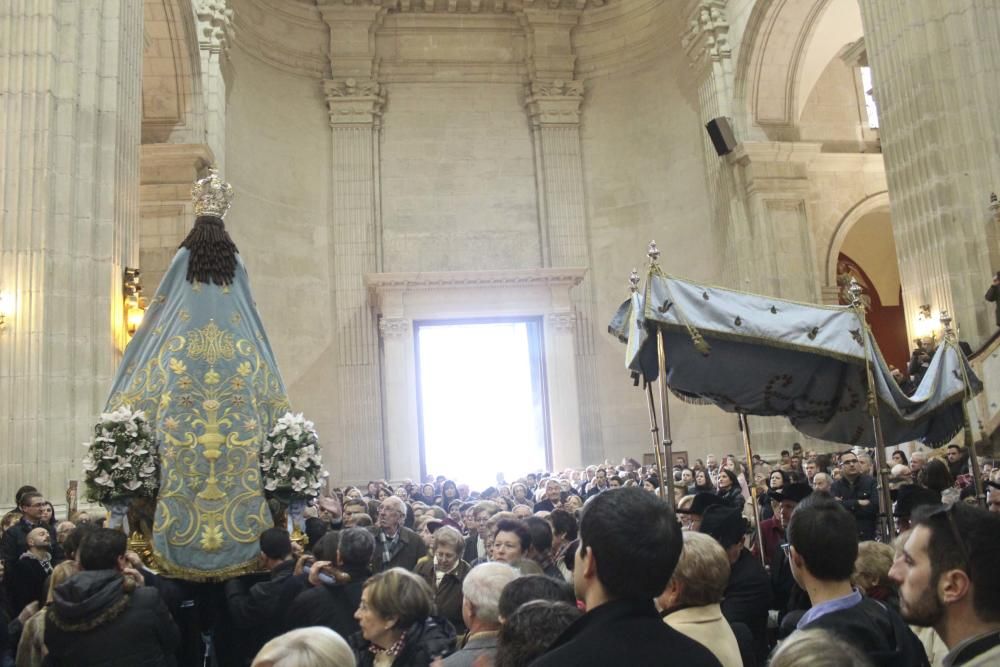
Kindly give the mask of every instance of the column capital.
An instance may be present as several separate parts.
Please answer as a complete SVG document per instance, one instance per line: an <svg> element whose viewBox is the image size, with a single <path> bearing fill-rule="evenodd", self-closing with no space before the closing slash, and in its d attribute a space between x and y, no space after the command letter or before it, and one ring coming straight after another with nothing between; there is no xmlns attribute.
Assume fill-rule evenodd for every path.
<svg viewBox="0 0 1000 667"><path fill-rule="evenodd" d="M525 89L525 106L533 124L537 126L574 126L579 124L581 107L584 94L584 82L579 80L557 80L548 81L534 80Z"/></svg>
<svg viewBox="0 0 1000 667"><path fill-rule="evenodd" d="M384 317L379 320L379 332L384 339L392 339L405 337L409 334L411 326L409 320L401 318L386 318Z"/></svg>
<svg viewBox="0 0 1000 667"><path fill-rule="evenodd" d="M230 41L233 11L228 6L227 0L195 0L194 7L198 25L198 41L200 49L218 53L227 51Z"/></svg>
<svg viewBox="0 0 1000 667"><path fill-rule="evenodd" d="M385 89L378 81L371 79L361 79L347 78L341 80L325 79L323 85L332 127L366 125L379 126L386 99Z"/></svg>
<svg viewBox="0 0 1000 667"><path fill-rule="evenodd" d="M707 67L712 63L731 58L732 50L728 37L729 25L725 11L727 0L690 0L687 9L687 26L682 36L682 45L688 56L691 66L695 68Z"/></svg>

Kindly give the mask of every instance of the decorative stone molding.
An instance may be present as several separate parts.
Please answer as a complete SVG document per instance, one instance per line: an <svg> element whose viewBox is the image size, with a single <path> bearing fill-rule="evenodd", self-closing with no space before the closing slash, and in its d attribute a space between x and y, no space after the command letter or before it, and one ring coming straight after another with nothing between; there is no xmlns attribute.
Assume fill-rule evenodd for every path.
<svg viewBox="0 0 1000 667"><path fill-rule="evenodd" d="M402 318L381 318L379 321L379 332L383 338L396 338L408 335L410 331L410 321Z"/></svg>
<svg viewBox="0 0 1000 667"><path fill-rule="evenodd" d="M216 52L225 52L229 49L233 13L232 9L228 8L226 0L195 0L194 7L199 29L198 39L200 48Z"/></svg>
<svg viewBox="0 0 1000 667"><path fill-rule="evenodd" d="M351 77L340 81L326 79L323 86L326 96L331 126L352 125L379 125L386 100L385 88L375 80L357 80Z"/></svg>
<svg viewBox="0 0 1000 667"><path fill-rule="evenodd" d="M302 2L292 2L284 0L240 0L232 15L231 42L238 45L249 55L280 70L297 75L320 79L330 76L328 54L329 30L316 6Z"/></svg>
<svg viewBox="0 0 1000 667"><path fill-rule="evenodd" d="M558 11L573 10L581 11L590 8L601 7L606 4L606 0L320 0L322 5L329 6L343 5L351 7L370 5L379 6L391 12L434 13L460 14L465 13L491 13L496 14L517 13L526 9L538 9Z"/></svg>
<svg viewBox="0 0 1000 667"><path fill-rule="evenodd" d="M529 116L535 125L578 125L580 120L580 110L583 99L584 89L583 81L571 80L555 80L550 82L534 81L527 86L525 92L525 104Z"/></svg>
<svg viewBox="0 0 1000 667"><path fill-rule="evenodd" d="M575 328L577 319L575 314L571 312L565 313L552 313L547 316L548 324L558 330L563 331L569 331Z"/></svg>
<svg viewBox="0 0 1000 667"><path fill-rule="evenodd" d="M486 288L526 288L530 287L569 288L578 285L583 279L588 269L580 267L567 267L565 268L544 268L527 271L519 270L466 271L379 273L365 275L364 280L375 302L379 295L389 290L425 291L449 289Z"/></svg>
<svg viewBox="0 0 1000 667"><path fill-rule="evenodd" d="M731 58L732 49L728 39L729 25L725 12L726 0L695 0L689 11L689 17L686 29L682 36L682 45L693 67L704 67L725 58Z"/></svg>

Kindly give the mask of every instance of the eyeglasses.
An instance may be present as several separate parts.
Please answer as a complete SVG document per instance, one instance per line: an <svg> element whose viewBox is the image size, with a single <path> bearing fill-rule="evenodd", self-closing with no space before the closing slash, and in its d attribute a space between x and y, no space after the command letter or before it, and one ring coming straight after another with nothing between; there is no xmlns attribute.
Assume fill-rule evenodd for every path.
<svg viewBox="0 0 1000 667"><path fill-rule="evenodd" d="M972 563L968 551L964 542L961 537L961 533L954 517L954 510L960 503L954 503L949 506L942 506L932 511L927 514L927 519L932 519L944 515L947 519L952 538L965 565L966 573L971 580L972 576Z"/></svg>

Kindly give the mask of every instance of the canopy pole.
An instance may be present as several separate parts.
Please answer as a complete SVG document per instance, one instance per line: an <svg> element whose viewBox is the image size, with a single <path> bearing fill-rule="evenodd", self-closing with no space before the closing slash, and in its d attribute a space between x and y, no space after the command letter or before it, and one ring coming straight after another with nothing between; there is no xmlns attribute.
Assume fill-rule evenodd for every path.
<svg viewBox="0 0 1000 667"><path fill-rule="evenodd" d="M879 514L883 538L887 543L896 537L895 527L892 515L892 505L889 487L890 472L885 455L885 442L878 405L874 377L872 371L872 360L869 339L870 330L867 324L864 307L861 300L862 288L853 277L848 290L851 300L851 306L859 321L864 348L868 411L871 416L875 440L875 463L877 471L877 485L879 506Z"/></svg>
<svg viewBox="0 0 1000 667"><path fill-rule="evenodd" d="M665 489L668 502L672 508L676 509L674 494L673 461L671 431L668 396L668 387L666 377L666 357L664 332L657 326L655 332L657 344L659 401L662 421L662 455L665 460L665 468L661 477L661 489ZM654 274L661 274L658 263L661 254L654 239L648 246L647 253L649 260L649 272L646 284L646 291L650 289L651 279Z"/></svg>
<svg viewBox="0 0 1000 667"><path fill-rule="evenodd" d="M665 488L664 472L660 447L660 441L652 383L646 382L647 403L649 415L651 438L655 461L657 468L660 481L659 492L661 499L666 500L667 498Z"/></svg>
<svg viewBox="0 0 1000 667"><path fill-rule="evenodd" d="M964 443L969 455L969 464L975 490L977 503L986 510L987 508L986 498L981 478L981 471L975 446L975 441L972 431L968 408L968 401L971 397L971 391L964 361L964 355L958 345L957 336L952 326L953 319L947 310L942 310L939 319L943 326L947 343L954 346L962 365L962 378L964 386L964 392L962 401L963 419Z"/></svg>
<svg viewBox="0 0 1000 667"><path fill-rule="evenodd" d="M672 468L673 457L672 452L672 444L669 408L665 348L665 340L663 331L658 326L656 330L659 371L658 383L660 407L663 425L662 440L663 455L666 460L666 477L662 482L665 486L670 506L675 508L674 487L674 480Z"/></svg>
<svg viewBox="0 0 1000 667"><path fill-rule="evenodd" d="M749 481L753 510L754 524L756 532L756 540L762 564L767 567L761 528L760 510L758 502L758 492L754 477L753 464L753 457L750 431L747 416L742 412L738 413L739 421L739 426L741 431L747 463L747 469L750 477Z"/></svg>

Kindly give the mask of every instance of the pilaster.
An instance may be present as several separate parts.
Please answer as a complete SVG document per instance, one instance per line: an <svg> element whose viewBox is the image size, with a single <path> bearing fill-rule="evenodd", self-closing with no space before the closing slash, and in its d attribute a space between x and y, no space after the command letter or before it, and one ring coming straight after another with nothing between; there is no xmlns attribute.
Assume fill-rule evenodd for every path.
<svg viewBox="0 0 1000 667"><path fill-rule="evenodd" d="M102 408L125 339L122 288L123 268L137 265L143 5L125 0L17 0L0 4L0 82L0 201L0 288L14 305L0 338L0 486L11 490L27 482L38 486L58 504L69 479L82 479L80 442L87 438Z"/></svg>
<svg viewBox="0 0 1000 667"><path fill-rule="evenodd" d="M215 167L225 175L226 97L227 84L224 69L232 28L232 9L228 7L228 0L195 0L195 14L197 22L199 51L201 63L202 95L204 99L205 121L205 141L215 158Z"/></svg>
<svg viewBox="0 0 1000 667"><path fill-rule="evenodd" d="M338 429L327 441L344 465L339 478L353 481L386 476L390 473L384 446L379 338L363 275L380 271L379 149L381 116L386 100L385 88L377 81L377 62L374 56L374 33L383 10L376 6L354 6L324 1L319 8L331 31L331 77L322 82L331 128L331 159L329 213L332 235L333 294L336 350L335 362L339 399L335 407Z"/></svg>

